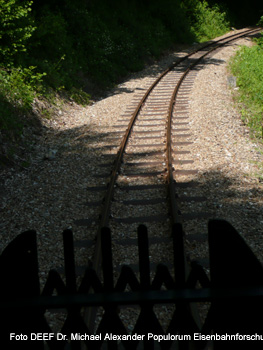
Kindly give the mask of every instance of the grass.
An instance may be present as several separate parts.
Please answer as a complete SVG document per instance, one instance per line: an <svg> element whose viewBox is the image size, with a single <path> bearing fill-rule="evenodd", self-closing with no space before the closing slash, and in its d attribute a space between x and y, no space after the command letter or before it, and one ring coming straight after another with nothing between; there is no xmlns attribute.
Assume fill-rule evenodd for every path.
<svg viewBox="0 0 263 350"><path fill-rule="evenodd" d="M256 166L258 170L255 172L251 174L250 173L250 177L252 177L256 178L259 182L263 182L263 166L262 162L258 161L250 161L250 163ZM261 150L260 153L262 153Z"/></svg>
<svg viewBox="0 0 263 350"><path fill-rule="evenodd" d="M241 107L242 120L249 126L254 136L259 139L263 139L263 37L261 37L253 47L242 47L230 62L230 68L232 72L237 78L237 85L239 90L237 99Z"/></svg>

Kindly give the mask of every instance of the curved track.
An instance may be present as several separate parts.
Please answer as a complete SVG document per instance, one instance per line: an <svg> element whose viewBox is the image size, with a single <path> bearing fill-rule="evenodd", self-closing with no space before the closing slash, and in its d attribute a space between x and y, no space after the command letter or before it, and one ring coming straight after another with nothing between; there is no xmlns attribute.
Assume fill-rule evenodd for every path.
<svg viewBox="0 0 263 350"><path fill-rule="evenodd" d="M180 201L190 198L178 198L177 187L187 185L183 183L177 184L176 175L196 174L197 170L189 168L194 160L189 159L191 143L188 139L189 135L189 120L188 116L189 94L202 60L216 50L227 44L244 36L256 33L260 29L251 29L208 44L177 61L157 78L139 101L132 114L128 113L116 126L118 130L117 135L123 135L118 151L113 163L101 165L111 168L103 198L100 204L100 215L97 225L97 233L95 251L92 264L96 270L100 270L101 260L101 229L106 226L114 225L113 231L126 232L129 226L136 225L140 223L159 223L164 232L168 232L170 227L183 221L188 215L198 217L206 217L207 213L181 213L180 208ZM91 330L95 315L88 312L86 318ZM136 217L138 206L141 206L143 215ZM186 165L185 169L178 168L178 165ZM204 200L201 198L191 198L191 200ZM141 194L133 198L135 192ZM134 212L133 207L137 207ZM156 205L156 209L152 208Z"/></svg>

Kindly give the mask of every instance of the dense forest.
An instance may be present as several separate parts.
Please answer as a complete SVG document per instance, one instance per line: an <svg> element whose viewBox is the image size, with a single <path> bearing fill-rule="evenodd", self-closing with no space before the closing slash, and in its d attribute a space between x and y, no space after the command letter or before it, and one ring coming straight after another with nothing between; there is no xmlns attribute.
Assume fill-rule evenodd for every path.
<svg viewBox="0 0 263 350"><path fill-rule="evenodd" d="M262 14L261 7L256 0L247 1L243 0L205 1L189 0L34 0L0 0L0 141L7 130L13 130L13 135L19 134L23 127L23 118L28 113L32 113L32 104L42 97L50 101L59 94L78 103L88 103L91 87L106 89L119 81L129 73L142 69L145 65L181 43L190 43L204 41L227 32L232 26L239 27L249 24L256 24Z"/></svg>

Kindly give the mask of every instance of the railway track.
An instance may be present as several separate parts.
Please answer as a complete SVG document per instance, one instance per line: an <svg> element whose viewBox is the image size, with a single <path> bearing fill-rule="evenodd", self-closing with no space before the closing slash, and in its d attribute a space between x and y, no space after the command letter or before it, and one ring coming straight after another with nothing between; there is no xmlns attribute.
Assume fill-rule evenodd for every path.
<svg viewBox="0 0 263 350"><path fill-rule="evenodd" d="M96 235L92 265L96 271L100 271L101 261L101 229L107 225L111 228L113 243L113 257L118 256L114 261L117 276L120 265L125 264L133 265L137 255L136 238L136 229L139 224L146 224L149 232L150 254L153 270L157 262L169 260L172 255L172 240L170 234L172 226L179 223L184 224L187 220L206 221L214 215L205 209L206 198L199 194L197 183L192 180L199 170L194 167L194 161L191 157L191 120L189 114L189 96L198 70L205 64L204 60L225 45L244 36L254 34L260 29L251 29L238 34L234 34L218 41L210 43L182 58L160 75L152 84L147 91L134 102L121 117L116 125L116 131L112 136L113 145L109 145L109 151L104 158L109 160L100 165L104 172L99 176L105 179L106 186L89 187L87 191L96 192L100 200L86 204L97 209L98 217L87 218L75 221L76 225L91 227L95 221ZM88 310L85 317L90 330L94 330L96 312ZM195 233L194 237L187 235L187 240L196 239L205 240L204 235L198 238ZM76 244L83 247L87 242L81 242ZM201 261L208 268L208 260Z"/></svg>

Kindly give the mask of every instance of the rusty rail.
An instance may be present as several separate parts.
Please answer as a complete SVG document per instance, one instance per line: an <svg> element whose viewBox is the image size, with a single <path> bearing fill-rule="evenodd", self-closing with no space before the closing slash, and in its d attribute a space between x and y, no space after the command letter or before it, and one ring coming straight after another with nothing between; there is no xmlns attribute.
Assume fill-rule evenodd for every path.
<svg viewBox="0 0 263 350"><path fill-rule="evenodd" d="M171 139L172 121L173 109L176 102L176 97L183 81L190 71L205 57L213 51L232 41L236 40L249 34L253 34L260 30L253 28L238 34L234 34L215 42L213 41L206 44L192 51L192 52L178 60L163 72L148 89L138 104L132 116L124 135L116 157L107 187L107 191L103 199L101 209L101 214L98 227L95 250L93 261L93 267L97 272L100 270L101 262L101 232L102 228L108 226L110 217L110 208L113 197L114 191L122 162L123 157L127 143L138 115L140 112L145 102L153 90L164 77L178 65L185 60L197 53L211 46L216 45L209 50L194 62L190 64L183 74L176 86L172 95L170 102L168 115L166 151L167 157L167 183L168 195L170 203L171 213L171 223L177 227L181 235L183 234L181 227L181 218L177 201L175 195L175 181L173 177L172 154L172 143ZM94 324L95 316L95 312L88 309L86 313L86 322L91 330ZM181 243L177 246L181 248L182 242L182 238L179 239ZM182 255L182 259L184 259L183 254Z"/></svg>

